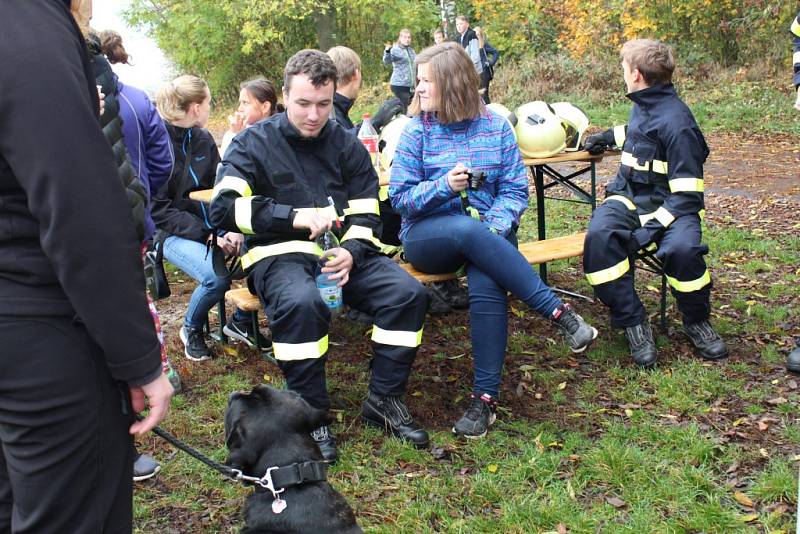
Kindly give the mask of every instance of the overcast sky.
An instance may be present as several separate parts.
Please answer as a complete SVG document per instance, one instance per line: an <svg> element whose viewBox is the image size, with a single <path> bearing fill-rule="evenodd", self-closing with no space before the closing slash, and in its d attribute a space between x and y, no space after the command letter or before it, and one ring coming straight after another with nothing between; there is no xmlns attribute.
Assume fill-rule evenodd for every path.
<svg viewBox="0 0 800 534"><path fill-rule="evenodd" d="M161 51L151 39L127 26L122 19L121 12L129 5L129 0L94 0L93 5L93 17L90 25L97 31L109 29L115 30L122 36L125 49L131 57L132 66L114 64L113 68L123 82L144 90L152 96L162 82L167 80L171 77L172 69Z"/></svg>

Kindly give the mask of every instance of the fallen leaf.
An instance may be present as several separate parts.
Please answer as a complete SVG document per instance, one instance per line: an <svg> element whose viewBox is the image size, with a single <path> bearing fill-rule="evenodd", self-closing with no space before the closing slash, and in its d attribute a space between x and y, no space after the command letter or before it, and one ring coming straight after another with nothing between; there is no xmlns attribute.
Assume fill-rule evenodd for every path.
<svg viewBox="0 0 800 534"><path fill-rule="evenodd" d="M775 405L779 405L784 404L788 402L786 398L782 397L775 397L777 398L770 399L766 401L768 404Z"/></svg>
<svg viewBox="0 0 800 534"><path fill-rule="evenodd" d="M751 514L742 515L738 518L743 522L748 523L755 521L759 518L759 514L755 513L751 513Z"/></svg>
<svg viewBox="0 0 800 534"><path fill-rule="evenodd" d="M769 424L766 422L762 420L763 421L758 421L757 425L759 430L763 432L768 430L769 428Z"/></svg>
<svg viewBox="0 0 800 534"><path fill-rule="evenodd" d="M562 382L558 384L557 389L559 390L563 390L566 388L567 384L566 382Z"/></svg>
<svg viewBox="0 0 800 534"><path fill-rule="evenodd" d="M736 491L733 496L738 503L743 506L752 508L754 505L754 501L747 496L747 495L742 492Z"/></svg>
<svg viewBox="0 0 800 534"><path fill-rule="evenodd" d="M491 473L496 473L498 469L498 465L496 464L489 464L487 468L487 470Z"/></svg>
<svg viewBox="0 0 800 534"><path fill-rule="evenodd" d="M626 506L626 502L623 500L617 497L607 497L606 500L607 503L616 508L622 508Z"/></svg>

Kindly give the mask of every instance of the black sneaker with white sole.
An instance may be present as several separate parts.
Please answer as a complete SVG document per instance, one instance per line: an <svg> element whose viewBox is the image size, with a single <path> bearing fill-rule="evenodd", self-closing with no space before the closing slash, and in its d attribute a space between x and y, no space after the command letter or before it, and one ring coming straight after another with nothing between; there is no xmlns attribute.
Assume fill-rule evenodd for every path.
<svg viewBox="0 0 800 534"><path fill-rule="evenodd" d="M202 328L192 329L183 326L180 331L180 338L185 347L185 354L188 359L194 361L205 361L211 359L211 353L205 342L204 335Z"/></svg>
<svg viewBox="0 0 800 534"><path fill-rule="evenodd" d="M230 338L243 342L249 347L256 347L256 336L258 336L258 345L262 351L270 351L273 343L257 329L254 334L251 319L238 321L231 317L223 328L223 332Z"/></svg>
<svg viewBox="0 0 800 534"><path fill-rule="evenodd" d="M497 401L485 393L478 397L472 394L470 404L464 415L456 422L452 429L453 434L471 439L476 439L484 437L487 433L489 428L496 420L496 413Z"/></svg>

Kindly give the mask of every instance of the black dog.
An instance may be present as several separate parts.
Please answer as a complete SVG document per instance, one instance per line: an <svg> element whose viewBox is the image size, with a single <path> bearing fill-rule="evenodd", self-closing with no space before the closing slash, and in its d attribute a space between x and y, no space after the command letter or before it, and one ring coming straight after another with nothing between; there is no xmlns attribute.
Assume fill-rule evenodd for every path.
<svg viewBox="0 0 800 534"><path fill-rule="evenodd" d="M363 532L356 523L354 513L344 498L325 479L325 465L318 447L310 435L311 430L331 422L326 411L313 408L296 393L262 385L255 387L250 394L234 393L230 396L225 415L226 444L229 450L227 465L249 476L262 478L270 467L289 468L273 471L275 490L280 490L286 474L298 473L305 482L287 486L275 496L271 490L257 487L257 491L248 497L245 514L246 527L241 530L242 534L270 533L323 534L354 534Z"/></svg>

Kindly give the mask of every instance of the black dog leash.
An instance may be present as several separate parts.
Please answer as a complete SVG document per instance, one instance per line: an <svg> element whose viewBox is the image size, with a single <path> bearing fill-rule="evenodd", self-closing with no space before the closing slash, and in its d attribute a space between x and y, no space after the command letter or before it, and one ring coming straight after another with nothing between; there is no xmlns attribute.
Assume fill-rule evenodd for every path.
<svg viewBox="0 0 800 534"><path fill-rule="evenodd" d="M273 496L272 511L277 514L281 513L287 506L286 502L280 498L280 494L288 487L300 485L310 482L319 482L327 480L327 463L320 461L311 460L306 462L294 463L287 466L277 466L269 467L261 478L243 474L241 470L235 469L213 460L156 425L152 430L157 435L178 449L186 453L232 480L255 485L271 492ZM137 415L137 419L141 420L141 417Z"/></svg>

